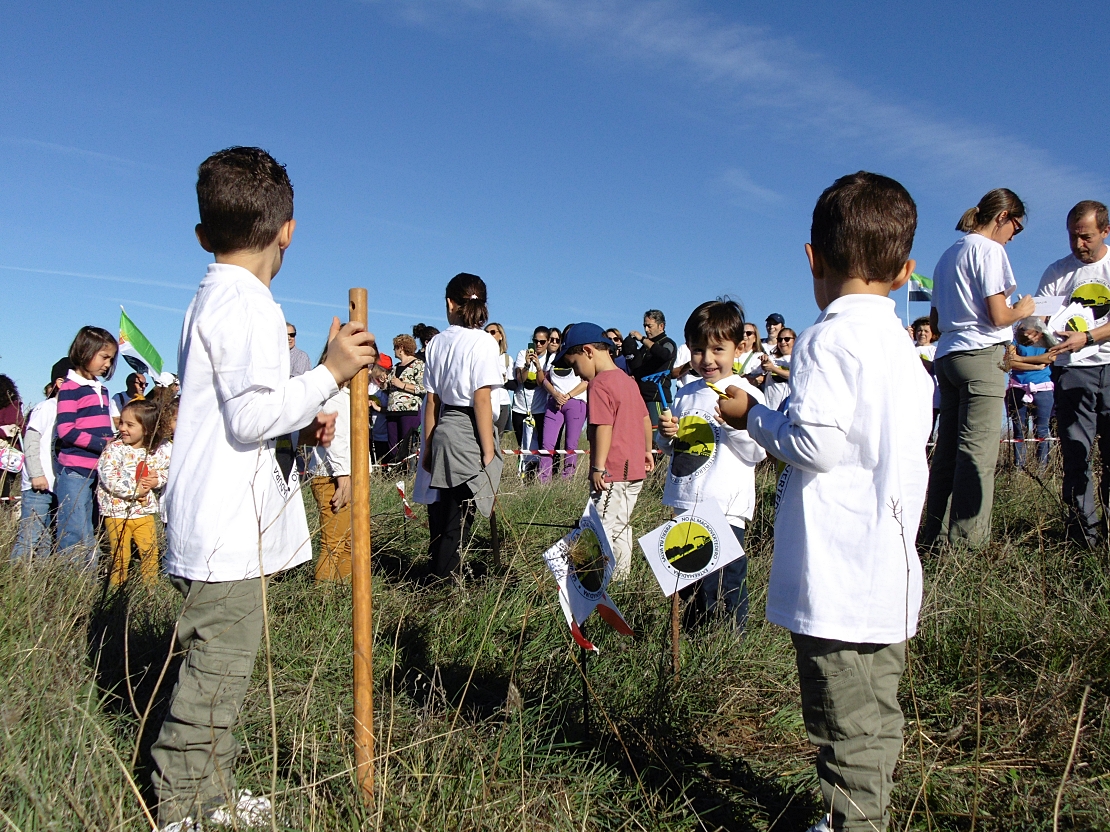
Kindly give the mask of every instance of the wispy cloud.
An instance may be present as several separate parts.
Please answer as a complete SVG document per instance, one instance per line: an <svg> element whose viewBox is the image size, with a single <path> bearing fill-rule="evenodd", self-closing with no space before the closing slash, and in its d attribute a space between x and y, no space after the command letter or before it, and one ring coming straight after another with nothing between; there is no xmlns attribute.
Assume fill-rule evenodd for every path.
<svg viewBox="0 0 1110 832"><path fill-rule="evenodd" d="M175 289L189 291L193 291L197 288L196 284L183 284L149 279L95 274L56 270L0 265L0 270L4 270L32 274L69 277L123 283L150 287Z"/></svg>
<svg viewBox="0 0 1110 832"><path fill-rule="evenodd" d="M275 300L280 303L287 303L324 308L334 310L341 318L345 316L348 310L346 302L329 302L296 298L275 296ZM379 315L401 317L413 320L425 320L435 316L413 314L409 312L368 308L368 315Z"/></svg>
<svg viewBox="0 0 1110 832"><path fill-rule="evenodd" d="M724 172L722 179L727 188L743 199L742 204L754 202L766 205L777 205L784 202L785 198L778 192L755 183L748 172L740 168L732 168Z"/></svg>
<svg viewBox="0 0 1110 832"><path fill-rule="evenodd" d="M72 146L26 138L8 137L0 137L0 141L7 144L35 148L58 154L79 157L98 162L162 172L185 173L184 169L180 171L162 166L105 153Z"/></svg>
<svg viewBox="0 0 1110 832"><path fill-rule="evenodd" d="M565 0L405 0L402 18L423 25L436 25L438 19L455 14L499 15L533 30L539 36L554 37L573 45L600 46L613 54L688 71L700 82L715 85L742 107L744 113L763 128L773 126L788 136L798 136L800 145L811 135L872 149L879 159L909 160L927 167L930 179L946 186L954 182L971 183L973 189L1011 181L1044 194L1087 193L1102 186L1085 171L1057 162L1049 153L991 128L972 125L940 113L926 116L916 102L887 101L848 79L821 56L804 51L790 38L772 36L766 29L729 23L679 0L595 0L587 4ZM748 195L768 197L773 193L753 184Z"/></svg>
<svg viewBox="0 0 1110 832"><path fill-rule="evenodd" d="M125 306L134 306L184 315L186 310L182 308L172 307L139 301L132 298L113 298L111 299Z"/></svg>

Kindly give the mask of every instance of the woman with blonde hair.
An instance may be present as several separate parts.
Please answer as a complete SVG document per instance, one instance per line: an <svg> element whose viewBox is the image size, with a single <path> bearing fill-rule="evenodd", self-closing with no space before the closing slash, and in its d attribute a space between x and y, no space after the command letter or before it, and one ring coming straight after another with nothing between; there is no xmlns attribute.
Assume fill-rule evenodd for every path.
<svg viewBox="0 0 1110 832"><path fill-rule="evenodd" d="M424 382L425 361L418 359L415 338L406 334L400 334L393 339L394 354L396 358L391 373L387 378L383 387L388 390L388 401L386 414L390 463L399 463L410 455L412 446L420 428L420 407L425 391Z"/></svg>
<svg viewBox="0 0 1110 832"><path fill-rule="evenodd" d="M930 319L933 330L942 333L935 354L934 368L940 391L939 426L929 479L925 521L920 543L930 547L942 536L951 542L979 547L989 542L995 466L997 460L1007 378L1003 365L1007 345L1013 337L1012 325L1035 312L1034 302L1028 294L1011 306L1010 297L1016 288L1016 281L1004 247L1024 228L1025 207L1019 197L1008 189L994 189L963 214L956 228L965 234L942 255L934 271L934 286Z"/></svg>
<svg viewBox="0 0 1110 832"><path fill-rule="evenodd" d="M512 358L507 351L507 340L503 326L495 322L489 322L484 330L491 335L498 344L499 350L498 365L502 372L505 386L495 389L492 403L495 426L499 436L504 433L509 423L511 413L512 399L511 389L515 389L515 383L510 389L510 381L513 377Z"/></svg>

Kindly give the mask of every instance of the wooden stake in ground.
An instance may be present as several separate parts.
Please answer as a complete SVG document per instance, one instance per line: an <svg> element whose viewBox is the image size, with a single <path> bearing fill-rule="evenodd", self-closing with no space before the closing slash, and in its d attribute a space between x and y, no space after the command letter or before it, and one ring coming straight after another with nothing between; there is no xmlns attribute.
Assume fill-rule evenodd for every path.
<svg viewBox="0 0 1110 832"><path fill-rule="evenodd" d="M351 481L353 625L354 703L354 733L357 778L365 803L372 804L374 791L374 742L372 666L371 530L370 513L368 369L363 368L351 381ZM353 287L349 292L349 320L367 324L367 289Z"/></svg>
<svg viewBox="0 0 1110 832"><path fill-rule="evenodd" d="M680 670L680 599L679 592L677 591L672 595L671 612L671 641L672 663L673 676L677 682Z"/></svg>

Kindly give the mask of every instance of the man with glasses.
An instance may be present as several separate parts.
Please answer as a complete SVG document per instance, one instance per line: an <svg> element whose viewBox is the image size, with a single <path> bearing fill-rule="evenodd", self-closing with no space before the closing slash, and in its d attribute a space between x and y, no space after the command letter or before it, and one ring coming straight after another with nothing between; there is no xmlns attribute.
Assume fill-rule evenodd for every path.
<svg viewBox="0 0 1110 832"><path fill-rule="evenodd" d="M1105 430L1110 418L1110 251L1106 244L1110 223L1107 206L1100 202L1085 200L1075 205L1066 217L1071 254L1049 266L1042 276L1036 297L1066 297L1065 303L1078 302L1090 311L1094 323L1086 332L1072 332L1051 352L1058 356L1054 364L1055 403L1063 466L1063 499L1066 509L1066 531L1069 538L1093 548L1106 543L1107 517L1099 521L1092 478L1092 448L1098 434L1102 467L1100 485L1103 510L1110 502L1110 431Z"/></svg>
<svg viewBox="0 0 1110 832"><path fill-rule="evenodd" d="M290 354L290 378L304 374L311 369L311 361L308 355L302 350L296 347L296 340L297 332L296 328L293 324L286 322L287 327L288 343Z"/></svg>
<svg viewBox="0 0 1110 832"><path fill-rule="evenodd" d="M665 334L665 317L662 311L653 308L644 313L644 334L633 330L624 341L622 351L627 360L628 370L637 381L642 396L646 404L653 428L657 427L660 413L672 400L670 379L669 375L674 366L677 353L677 344ZM662 372L668 374L661 382L645 381L645 378ZM660 389L665 395L665 401L660 400Z"/></svg>

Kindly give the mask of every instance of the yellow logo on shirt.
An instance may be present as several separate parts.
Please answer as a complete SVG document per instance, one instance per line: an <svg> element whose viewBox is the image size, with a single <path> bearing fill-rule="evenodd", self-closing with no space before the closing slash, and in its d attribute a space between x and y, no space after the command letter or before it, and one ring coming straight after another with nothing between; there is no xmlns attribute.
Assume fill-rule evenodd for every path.
<svg viewBox="0 0 1110 832"><path fill-rule="evenodd" d="M699 413L689 413L679 418L678 431L672 442L673 451L670 474L676 478L690 476L708 464L713 457L716 447L716 433L713 426L705 416Z"/></svg>

